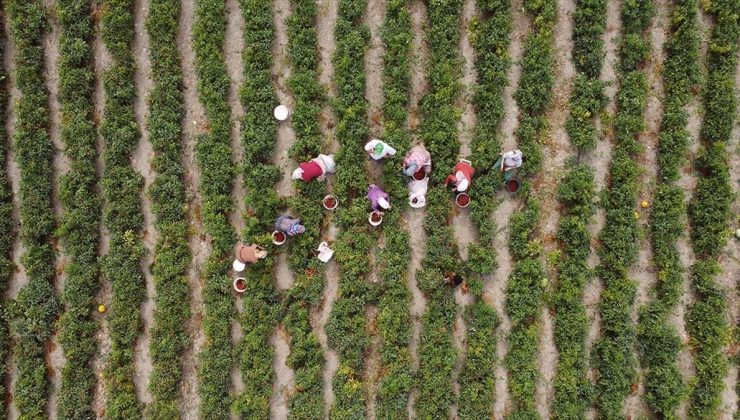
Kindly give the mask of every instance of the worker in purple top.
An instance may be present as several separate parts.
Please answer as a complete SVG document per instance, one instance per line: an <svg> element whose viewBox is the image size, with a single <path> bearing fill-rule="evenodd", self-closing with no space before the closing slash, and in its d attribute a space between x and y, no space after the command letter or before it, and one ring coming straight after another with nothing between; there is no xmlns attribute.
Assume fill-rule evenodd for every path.
<svg viewBox="0 0 740 420"><path fill-rule="evenodd" d="M374 184L371 184L368 190L366 198L370 201L372 210L375 211L379 211L386 210L390 208L389 198L389 194L385 192L382 188Z"/></svg>

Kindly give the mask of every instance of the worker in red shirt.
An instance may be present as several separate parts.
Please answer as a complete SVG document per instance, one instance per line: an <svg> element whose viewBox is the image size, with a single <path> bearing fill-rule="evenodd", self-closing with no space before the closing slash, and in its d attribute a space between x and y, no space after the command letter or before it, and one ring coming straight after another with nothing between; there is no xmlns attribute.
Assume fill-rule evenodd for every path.
<svg viewBox="0 0 740 420"><path fill-rule="evenodd" d="M326 155L320 154L318 157L306 162L300 164L292 173L292 179L297 180L301 180L304 182L309 182L314 179L318 179L319 181L323 181L327 173L334 173L336 169L336 165L332 155Z"/></svg>
<svg viewBox="0 0 740 420"><path fill-rule="evenodd" d="M472 166L470 161L464 159L459 161L453 169L453 174L448 176L445 180L445 187L452 183L455 187L455 191L459 193L464 192L469 188L472 181L475 170Z"/></svg>

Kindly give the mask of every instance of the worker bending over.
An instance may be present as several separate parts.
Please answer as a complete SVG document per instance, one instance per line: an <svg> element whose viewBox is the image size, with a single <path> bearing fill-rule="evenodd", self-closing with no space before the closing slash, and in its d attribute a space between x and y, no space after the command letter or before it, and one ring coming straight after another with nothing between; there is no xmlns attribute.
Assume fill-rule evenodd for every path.
<svg viewBox="0 0 740 420"><path fill-rule="evenodd" d="M389 198L389 194L385 192L382 188L372 183L369 187L366 197L370 201L371 205L372 211L381 211L381 209L386 210L390 208Z"/></svg>
<svg viewBox="0 0 740 420"><path fill-rule="evenodd" d="M453 169L453 174L448 176L445 180L445 187L452 183L457 193L464 192L470 187L475 171L470 162L471 161L463 160L457 163Z"/></svg>
<svg viewBox="0 0 740 420"><path fill-rule="evenodd" d="M403 171L405 175L412 176L417 172L423 170L428 175L431 171L431 167L432 163L431 158L431 154L427 151L423 145L417 145L412 148L409 151L406 155L403 164Z"/></svg>
<svg viewBox="0 0 740 420"><path fill-rule="evenodd" d="M380 140L376 139L372 139L364 146L364 150L369 153L370 157L374 160L380 160L387 156L395 155L396 150L388 144Z"/></svg>
<svg viewBox="0 0 740 420"><path fill-rule="evenodd" d="M336 169L336 164L333 158L333 155L325 155L321 154L308 162L301 163L292 173L292 179L297 180L301 180L304 182L309 182L314 179L321 181L323 181L327 173L335 173Z"/></svg>
<svg viewBox="0 0 740 420"><path fill-rule="evenodd" d="M281 216L276 219L275 225L275 230L282 232L290 236L294 236L305 232L305 226L302 225L300 219L292 218L288 216Z"/></svg>
<svg viewBox="0 0 740 420"><path fill-rule="evenodd" d="M238 272L244 271L244 270L248 264L253 264L267 256L267 251L258 245L254 244L246 245L240 243L236 249L236 258L233 264L234 270Z"/></svg>
<svg viewBox="0 0 740 420"><path fill-rule="evenodd" d="M504 179L507 181L511 179L514 175L517 169L521 167L524 160L523 155L521 151L517 149L518 150L509 151L503 154L494 164L494 168L504 172Z"/></svg>

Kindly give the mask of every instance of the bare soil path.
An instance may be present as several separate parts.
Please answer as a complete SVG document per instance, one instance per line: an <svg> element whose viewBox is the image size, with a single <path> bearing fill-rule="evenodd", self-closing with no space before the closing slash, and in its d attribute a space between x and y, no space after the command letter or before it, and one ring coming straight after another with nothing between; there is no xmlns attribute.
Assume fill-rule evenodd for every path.
<svg viewBox="0 0 740 420"><path fill-rule="evenodd" d="M339 358L337 354L329 345L325 328L330 316L333 304L337 297L339 286L339 268L334 260L330 260L324 273L325 278L322 302L312 315L311 323L324 354L325 362L322 368L323 378L324 418L328 420L330 411L334 401L333 379L339 366ZM338 15L338 5L336 1L320 0L318 4L318 11L316 23L317 38L319 53L319 81L328 96L329 100L336 97L337 89L334 80L334 69L333 60L336 49L335 28ZM335 136L336 117L328 101L323 107L320 117L320 128L325 150L332 153L336 153L338 146ZM337 228L330 218L323 239L331 242L335 240L337 235ZM333 176L327 184L328 193L333 191Z"/></svg>
<svg viewBox="0 0 740 420"><path fill-rule="evenodd" d="M244 82L244 69L242 57L244 46L244 23L238 0L226 0L226 28L224 50L224 56L230 83L228 97L228 102L231 109L231 122L230 145L232 152L232 159L236 168L232 192L234 209L229 215L230 222L239 238L244 228L244 217L246 206L245 198L246 194L242 169L244 152L241 141L241 120L244 115L244 110L239 97L239 90ZM235 301L237 316L231 320L232 344L236 347L242 339L243 333L240 318L244 311L244 303L241 296L236 296ZM237 395L243 392L244 386L241 371L238 364L234 364L231 371L233 391Z"/></svg>
<svg viewBox="0 0 740 420"><path fill-rule="evenodd" d="M188 272L188 279L191 292L191 311L194 317L189 321L188 330L193 345L183 353L184 376L181 387L179 407L184 419L197 419L199 415L200 397L198 390L198 365L197 358L205 344L205 337L201 322L203 317L203 286L202 269L211 251L210 245L207 243L203 228L201 213L202 204L198 192L201 174L195 158L195 147L198 135L205 132L204 126L206 119L205 111L198 99L194 51L191 37L194 18L194 2L185 0L182 4L177 42L182 59L181 63L184 77L184 96L185 114L183 124L185 144L183 148L183 163L186 170L185 179L186 195L190 204L189 213L191 233L188 246L193 257Z"/></svg>
<svg viewBox="0 0 740 420"><path fill-rule="evenodd" d="M663 110L662 101L664 96L662 68L665 57L664 44L670 28L671 8L666 0L656 0L656 11L650 32L651 53L646 70L650 90L645 115L646 130L641 133L638 140L645 148L639 159L644 172L640 180L638 198L638 203L644 201L651 203L655 191L657 168L657 152L660 127ZM639 308L650 302L657 275L654 269L648 222L649 209L639 211L639 223L644 233L639 242L638 261L630 268L630 276L637 284L636 300L632 313L632 321L638 323ZM624 406L624 414L640 417L649 415L650 410L645 400L644 370L638 368L639 373L637 390L627 397Z"/></svg>
<svg viewBox="0 0 740 420"><path fill-rule="evenodd" d="M1 41L5 50L3 64L8 75L7 86L9 99L7 111L7 118L4 122L8 138L7 175L10 182L13 198L13 205L12 218L17 228L20 218L19 210L20 206L19 184L20 178L19 169L15 159L15 152L12 144L15 131L16 116L15 105L20 93L16 86L15 63L15 50L10 33L9 20L6 15L3 21L3 36ZM28 280L24 267L20 263L20 258L26 251L21 242L16 228L12 249L12 259L16 269L7 287L6 295L8 299L14 299L20 290L27 284ZM5 388L11 396L18 373L17 367L13 362L9 367L5 380ZM9 419L16 419L21 415L11 400L7 405L7 415Z"/></svg>
<svg viewBox="0 0 740 420"><path fill-rule="evenodd" d="M727 291L727 301L729 325L736 328L740 322L740 308L738 304L739 292L738 280L740 276L740 247L738 239L731 236L724 251L719 260L722 271L718 279L719 284ZM735 216L730 222L730 228L732 232L740 228L740 193L740 163L737 157L740 150L740 116L737 116L727 149L731 156L736 156L730 159L730 176L735 196L735 200L732 206L732 212ZM738 370L738 364L731 361L730 368L725 378L725 383L720 410L723 416L735 419L738 414L738 396L737 392ZM737 342L728 346L726 353L731 357L737 357ZM736 92L740 89L740 64L738 64L736 70L735 86Z"/></svg>
<svg viewBox="0 0 740 420"><path fill-rule="evenodd" d="M565 159L576 154L575 148L571 144L565 127L570 111L569 102L576 73L573 61L572 15L575 10L575 1L571 0L560 1L554 31L554 47L556 68L552 102L546 115L550 125L550 130L545 150L542 181L539 186L538 196L541 202L543 218L540 228L542 233L545 257L558 250L558 243L556 237L560 215L560 205L556 198L557 185L565 175ZM542 418L550 418L550 405L554 398L553 380L556 372L558 353L554 340L554 318L546 304L541 313L542 318L538 359L540 375L537 381L535 393L535 404ZM546 272L552 286L556 278L556 273L554 267L546 265Z"/></svg>
<svg viewBox="0 0 740 420"><path fill-rule="evenodd" d="M276 0L273 4L273 9L275 28L275 40L273 44L273 61L272 76L277 96L281 104L286 105L289 109L293 109L295 102L287 83L292 73L288 52L288 42L287 19L291 13L291 5L289 0ZM271 419L288 419L288 399L294 387L294 371L288 366L287 361L290 351L289 343L291 339L282 325L277 327L270 340L270 344L274 347L275 355L273 362L273 369L276 375L270 405ZM289 121L278 125L277 139L273 160L274 164L280 168L282 176L276 187L278 197L288 197L294 195L295 191L290 177L290 173L295 165L294 161L288 157L289 148L296 142L296 136ZM276 290L284 291L292 287L294 283L294 276L288 265L287 253L283 251L279 255L275 265Z"/></svg>
<svg viewBox="0 0 740 420"><path fill-rule="evenodd" d="M606 188L613 144L613 131L611 125L611 120L616 112L616 94L618 86L617 76L619 39L621 31L621 0L607 1L606 29L603 36L605 55L604 62L601 70L600 79L606 83L605 94L608 99L607 105L601 115L597 118L596 124L602 134L594 150L582 157L582 161L590 166L594 171L597 196ZM603 283L596 275L585 285L584 296L584 303L589 325L586 341L586 348L589 353L600 332L601 322L598 305L604 287ZM598 237L605 223L605 210L597 205L593 221L588 230L592 236L591 251L588 260L589 267L593 269L599 264L599 258L597 253ZM587 414L588 419L595 418L596 412L592 407ZM590 380L595 381L595 370L589 369L588 374Z"/></svg>
<svg viewBox="0 0 740 420"><path fill-rule="evenodd" d="M53 207L57 221L61 220L64 212L59 197L60 178L70 170L69 158L63 153L64 147L60 133L62 118L59 100L59 47L60 31L59 22L56 15L56 8L53 0L44 0L42 5L46 8L49 26L44 41L44 76L49 94L49 101L50 123L48 129L50 137L54 147L54 152L52 160L53 169L52 176L52 197ZM46 355L46 362L49 368L49 375L51 387L49 399L46 409L48 417L54 417L58 407L58 396L61 384L61 370L66 362L59 340L59 331L55 330L51 337L50 350ZM55 242L56 254L55 269L56 275L54 285L56 293L61 294L66 277L65 268L67 259L59 246Z"/></svg>
<svg viewBox="0 0 740 420"><path fill-rule="evenodd" d="M132 163L136 171L143 176L145 183L142 192L142 209L144 217L144 242L145 253L140 264L146 286L146 297L141 306L141 315L143 322L143 331L136 343L135 354L135 372L134 382L138 399L145 404L151 403L153 399L148 389L149 379L153 369L153 363L149 353L150 333L153 322L155 287L151 270L158 233L155 227L151 199L146 192L154 181L156 175L151 168L151 164L154 154L147 127L148 109L148 95L152 86L151 73L151 64L149 60L149 39L144 23L149 11L149 0L136 0L134 4L134 26L135 34L133 46L133 52L136 62L136 70L134 84L137 94L134 107L136 120L140 128L141 135L139 144L133 154Z"/></svg>
<svg viewBox="0 0 740 420"><path fill-rule="evenodd" d="M474 92L474 87L477 77L475 66L475 51L470 40L471 23L477 16L476 3L472 0L465 0L458 27L460 34L459 48L463 61L463 74L460 82L462 87L455 104L462 112L457 124L458 136L458 141L460 145L460 157L472 160L471 151L471 145L474 134L476 118L473 102ZM465 362L467 328L463 315L466 307L474 302L474 296L469 293L463 293L461 288L457 288L455 292L455 300L459 307L453 328L454 343L458 353L452 374L453 390L458 398L460 389L458 378ZM470 244L477 242L478 238L477 230L471 219L469 209L458 209L452 223L461 258L466 262L468 258L468 248ZM457 419L457 403L453 403L451 410L452 417Z"/></svg>
<svg viewBox="0 0 740 420"><path fill-rule="evenodd" d="M411 246L411 259L407 275L407 283L412 295L412 302L409 309L412 322L412 333L409 346L411 355L412 371L417 372L419 368L418 352L422 325L421 318L426 309L426 299L417 285L416 274L426 253L426 234L423 223L426 212L424 209L415 209L409 208L404 215L404 222L409 232L409 242ZM429 91L429 85L426 79L430 53L426 37L427 10L425 4L419 0L412 0L409 5L411 17L411 27L413 32L411 61L410 66L410 90L409 111L407 123L414 141L418 141L416 133L419 123L419 104L422 97ZM418 389L412 388L409 398L408 408L410 418L416 418L414 404L418 394Z"/></svg>
<svg viewBox="0 0 740 420"><path fill-rule="evenodd" d="M508 410L509 399L508 388L508 374L504 364L504 359L508 351L508 343L507 338L511 328L511 322L504 309L507 283L513 266L513 262L508 247L508 240L509 232L508 223L512 214L520 207L521 203L519 199L510 197L502 192L496 198L501 201L493 215L499 227L494 240L494 245L497 250L497 267L492 281L488 283L486 295L492 297L491 302L496 309L501 321L496 332L497 336L496 347L497 358L495 378L495 387L494 418L504 418ZM503 95L505 114L501 123L502 143L502 151L517 149L517 142L514 136L514 131L518 124L519 109L513 96L521 75L521 60L523 52L523 43L531 28L531 24L524 10L522 0L512 0L512 29L508 53L511 61L507 74L508 85L504 88Z"/></svg>
<svg viewBox="0 0 740 420"><path fill-rule="evenodd" d="M385 19L386 9L386 0L368 0L364 16L364 23L368 27L370 35L368 47L364 58L366 77L365 97L368 102L368 124L370 137L378 137L383 133L382 116L382 108L384 99L383 90L384 47L380 32ZM366 330L371 339L364 375L368 389L367 408L367 415L369 419L376 419L377 395L382 366L379 349L381 344L381 339L377 329L378 309L377 305L372 305L366 309ZM369 175L370 182L382 184L382 176L383 164L367 158L366 170ZM372 270L367 280L376 284L379 280L376 256L380 248L384 247L384 237L381 237L376 248L371 255L371 264Z"/></svg>
<svg viewBox="0 0 740 420"><path fill-rule="evenodd" d="M98 417L103 417L105 408L107 391L106 384L102 377L102 373L105 367L105 362L111 350L112 343L110 338L109 323L103 321L105 316L96 313L95 317L100 323L96 337L99 347L97 356L93 361L92 366L98 374L98 380L94 391L93 402L93 408ZM101 38L99 15L98 9L94 9L95 23L95 36L93 41L95 81L94 100L96 122L100 123L103 117L105 96L103 84L103 74L112 66L112 59ZM110 305L112 291L110 282L102 279L100 288L96 297L96 304ZM102 136L98 132L96 170L98 178L102 179L104 166L103 157L105 146ZM100 228L100 242L98 254L102 256L107 254L109 250L110 233L102 222ZM104 211L107 203L103 202Z"/></svg>

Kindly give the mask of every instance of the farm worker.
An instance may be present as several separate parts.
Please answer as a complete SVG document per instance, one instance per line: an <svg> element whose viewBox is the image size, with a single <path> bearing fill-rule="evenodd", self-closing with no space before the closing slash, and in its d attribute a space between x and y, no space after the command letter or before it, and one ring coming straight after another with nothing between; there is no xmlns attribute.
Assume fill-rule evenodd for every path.
<svg viewBox="0 0 740 420"><path fill-rule="evenodd" d="M277 218L275 225L275 230L283 232L290 236L294 236L305 232L305 226L301 225L301 220L299 219L292 218L288 216L281 216Z"/></svg>
<svg viewBox="0 0 740 420"><path fill-rule="evenodd" d="M503 154L494 164L494 168L498 168L500 171L504 172L504 179L507 181L511 179L515 173L516 169L520 168L524 160L523 155L521 151L517 149L518 150L509 151Z"/></svg>
<svg viewBox="0 0 740 420"><path fill-rule="evenodd" d="M425 148L423 145L417 145L410 149L406 155L403 164L403 171L405 175L410 176L423 169L427 175L431 172L431 155Z"/></svg>
<svg viewBox="0 0 740 420"><path fill-rule="evenodd" d="M333 155L326 155L320 154L318 157L313 159L308 162L301 163L292 173L292 179L297 180L301 180L305 182L309 182L314 179L318 178L319 181L323 181L327 173L334 173L336 169L336 164L333 158Z"/></svg>
<svg viewBox="0 0 740 420"><path fill-rule="evenodd" d="M235 271L240 272L244 270L247 264L253 264L267 256L267 251L258 245L254 244L249 245L239 244L236 249L236 259L234 260L233 267Z"/></svg>
<svg viewBox="0 0 740 420"><path fill-rule="evenodd" d="M381 211L381 208L386 210L390 208L389 199L389 194L385 192L382 188L374 184L371 184L368 190L366 198L371 201L371 207L373 211Z"/></svg>
<svg viewBox="0 0 740 420"><path fill-rule="evenodd" d="M419 181L412 178L412 180L408 183L409 195L409 205L413 208L421 208L425 206L426 202L426 198L425 198L428 188L429 177Z"/></svg>
<svg viewBox="0 0 740 420"><path fill-rule="evenodd" d="M334 252L329 246L327 242L321 242L317 250L317 258L321 261L325 263L327 263L332 257Z"/></svg>
<svg viewBox="0 0 740 420"><path fill-rule="evenodd" d="M463 279L461 275L454 272L448 272L444 274L444 283L451 286L455 287L458 286L463 283Z"/></svg>
<svg viewBox="0 0 740 420"><path fill-rule="evenodd" d="M448 176L445 180L445 185L454 184L456 192L465 192L469 187L472 181L475 170L468 160L462 160L456 164L453 169L453 174Z"/></svg>
<svg viewBox="0 0 740 420"><path fill-rule="evenodd" d="M371 139L364 147L365 151L369 153L370 157L374 160L379 160L387 156L395 155L396 151L393 147L382 141L377 139Z"/></svg>

